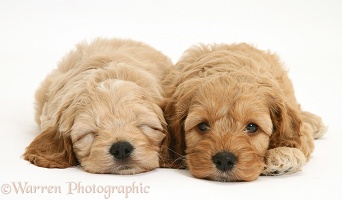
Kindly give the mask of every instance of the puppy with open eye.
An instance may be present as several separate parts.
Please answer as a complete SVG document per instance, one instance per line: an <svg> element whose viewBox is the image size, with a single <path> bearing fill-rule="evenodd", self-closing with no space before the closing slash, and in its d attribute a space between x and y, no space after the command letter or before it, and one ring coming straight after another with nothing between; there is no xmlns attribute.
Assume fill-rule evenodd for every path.
<svg viewBox="0 0 342 200"><path fill-rule="evenodd" d="M312 113L302 111L296 100L291 82L276 56L268 52L264 52L246 44L223 45L202 45L193 47L186 51L181 59L163 80L167 100L164 112L170 134L164 139L163 146L164 167L187 167L194 177L219 181L251 181L257 179L260 174L269 175L289 174L298 171L307 162L314 147L313 139L323 135L325 128L320 118Z"/></svg>
<svg viewBox="0 0 342 200"><path fill-rule="evenodd" d="M27 148L23 158L40 167L53 168L64 168L80 164L87 171L93 173L134 174L148 171L159 167L159 155L160 145L166 133L166 125L161 107L164 103L164 95L161 85L161 81L167 69L172 66L171 60L158 51L147 45L136 41L113 39L97 39L89 44L85 42L78 44L76 50L70 52L59 64L58 68L48 75L36 93L36 120L42 131Z"/></svg>

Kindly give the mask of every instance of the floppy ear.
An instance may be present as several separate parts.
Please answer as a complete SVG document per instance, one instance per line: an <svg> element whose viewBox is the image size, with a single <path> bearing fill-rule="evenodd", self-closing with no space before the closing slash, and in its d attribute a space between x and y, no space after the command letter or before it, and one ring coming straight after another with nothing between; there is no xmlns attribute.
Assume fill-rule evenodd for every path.
<svg viewBox="0 0 342 200"><path fill-rule="evenodd" d="M71 93L66 95L60 95L60 98L57 98L49 104L51 107L45 109L50 109L50 111L56 111L52 113L53 119L50 119L50 124L38 135L26 149L25 153L23 154L23 158L38 166L42 167L51 168L66 168L72 166L74 166L78 164L77 160L73 151L73 147L72 142L70 135L70 131L73 124L76 113L77 112L75 108L72 103L75 99L75 95ZM60 105L58 109L53 109L55 105Z"/></svg>
<svg viewBox="0 0 342 200"><path fill-rule="evenodd" d="M181 162L182 161L181 157L185 155L186 145L185 139L184 122L187 116L189 108L191 104L192 98L194 94L197 90L198 86L202 81L198 79L192 79L182 83L175 88L171 94L171 97L167 100L166 105L164 109L165 117L168 124L168 133L166 137L163 142L162 149L162 153L165 159L172 163L176 167L180 166L177 161Z"/></svg>
<svg viewBox="0 0 342 200"><path fill-rule="evenodd" d="M282 93L277 91L267 93L271 117L273 125L273 132L270 138L269 149L280 147L288 147L297 148L301 150L306 157L308 158L314 147L313 141L312 130L310 130L310 127L303 123L299 104L291 105L285 101L286 99Z"/></svg>
<svg viewBox="0 0 342 200"><path fill-rule="evenodd" d="M284 101L284 97L275 96L273 99L274 100L273 104L271 101L270 111L273 124L273 132L270 138L269 149L280 147L288 147L297 148L301 150L304 155L308 158L313 150L314 146L313 141L312 131L308 125L303 123L301 114L299 108L299 105L293 105L298 107L298 109L294 108L289 104Z"/></svg>
<svg viewBox="0 0 342 200"><path fill-rule="evenodd" d="M270 112L273 125L273 132L270 139L270 148L273 148L282 146L298 148L300 144L299 136L300 132L300 128L302 123L299 117L299 113L288 105L282 100L277 97L272 98L274 102L270 102Z"/></svg>
<svg viewBox="0 0 342 200"><path fill-rule="evenodd" d="M65 168L77 165L77 160L73 152L72 142L70 137L66 137L59 132L57 126L48 128L38 135L26 149L26 151L23 156L25 160L27 160L36 165L41 167L50 168Z"/></svg>

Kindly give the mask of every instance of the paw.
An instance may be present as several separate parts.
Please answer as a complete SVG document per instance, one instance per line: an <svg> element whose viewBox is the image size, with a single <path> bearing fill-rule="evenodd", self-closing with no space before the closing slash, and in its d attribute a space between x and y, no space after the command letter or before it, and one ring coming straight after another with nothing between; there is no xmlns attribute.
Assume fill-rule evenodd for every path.
<svg viewBox="0 0 342 200"><path fill-rule="evenodd" d="M326 132L327 131L327 127L324 124L321 118L309 112L304 112L306 111L302 112L303 119L304 123L309 125L309 126L312 130L312 135L314 138L315 139L322 137Z"/></svg>
<svg viewBox="0 0 342 200"><path fill-rule="evenodd" d="M327 131L327 127L321 122L317 124L316 123L313 127L312 125L313 131L313 135L314 139L317 139L323 136Z"/></svg>
<svg viewBox="0 0 342 200"><path fill-rule="evenodd" d="M291 174L300 170L302 166L306 163L306 158L302 152L298 149L297 148L283 147L278 147L273 149L269 149L266 153L264 160L265 160L265 167L263 171L262 170L262 175L270 175L268 176L277 175Z"/></svg>

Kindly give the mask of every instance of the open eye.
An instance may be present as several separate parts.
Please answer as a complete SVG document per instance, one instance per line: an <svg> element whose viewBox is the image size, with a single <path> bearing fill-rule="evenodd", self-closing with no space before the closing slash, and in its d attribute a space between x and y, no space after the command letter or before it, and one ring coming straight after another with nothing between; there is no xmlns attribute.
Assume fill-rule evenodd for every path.
<svg viewBox="0 0 342 200"><path fill-rule="evenodd" d="M204 132L209 130L210 128L210 127L207 122L202 122L198 124L197 127L199 131Z"/></svg>
<svg viewBox="0 0 342 200"><path fill-rule="evenodd" d="M244 129L245 132L249 133L253 133L257 132L259 128L258 125L257 125L253 123L249 123Z"/></svg>

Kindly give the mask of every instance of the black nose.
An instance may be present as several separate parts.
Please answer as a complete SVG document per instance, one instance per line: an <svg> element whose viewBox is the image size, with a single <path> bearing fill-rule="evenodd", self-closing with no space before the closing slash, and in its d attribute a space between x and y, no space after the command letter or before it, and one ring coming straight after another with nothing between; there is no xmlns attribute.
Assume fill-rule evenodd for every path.
<svg viewBox="0 0 342 200"><path fill-rule="evenodd" d="M117 159L124 159L129 157L134 149L132 145L128 142L124 141L120 141L115 143L114 143L109 150L112 155Z"/></svg>
<svg viewBox="0 0 342 200"><path fill-rule="evenodd" d="M214 165L215 163L216 168L222 171L226 171L231 170L234 166L237 160L236 156L234 154L227 152L220 152L213 156L212 158Z"/></svg>

